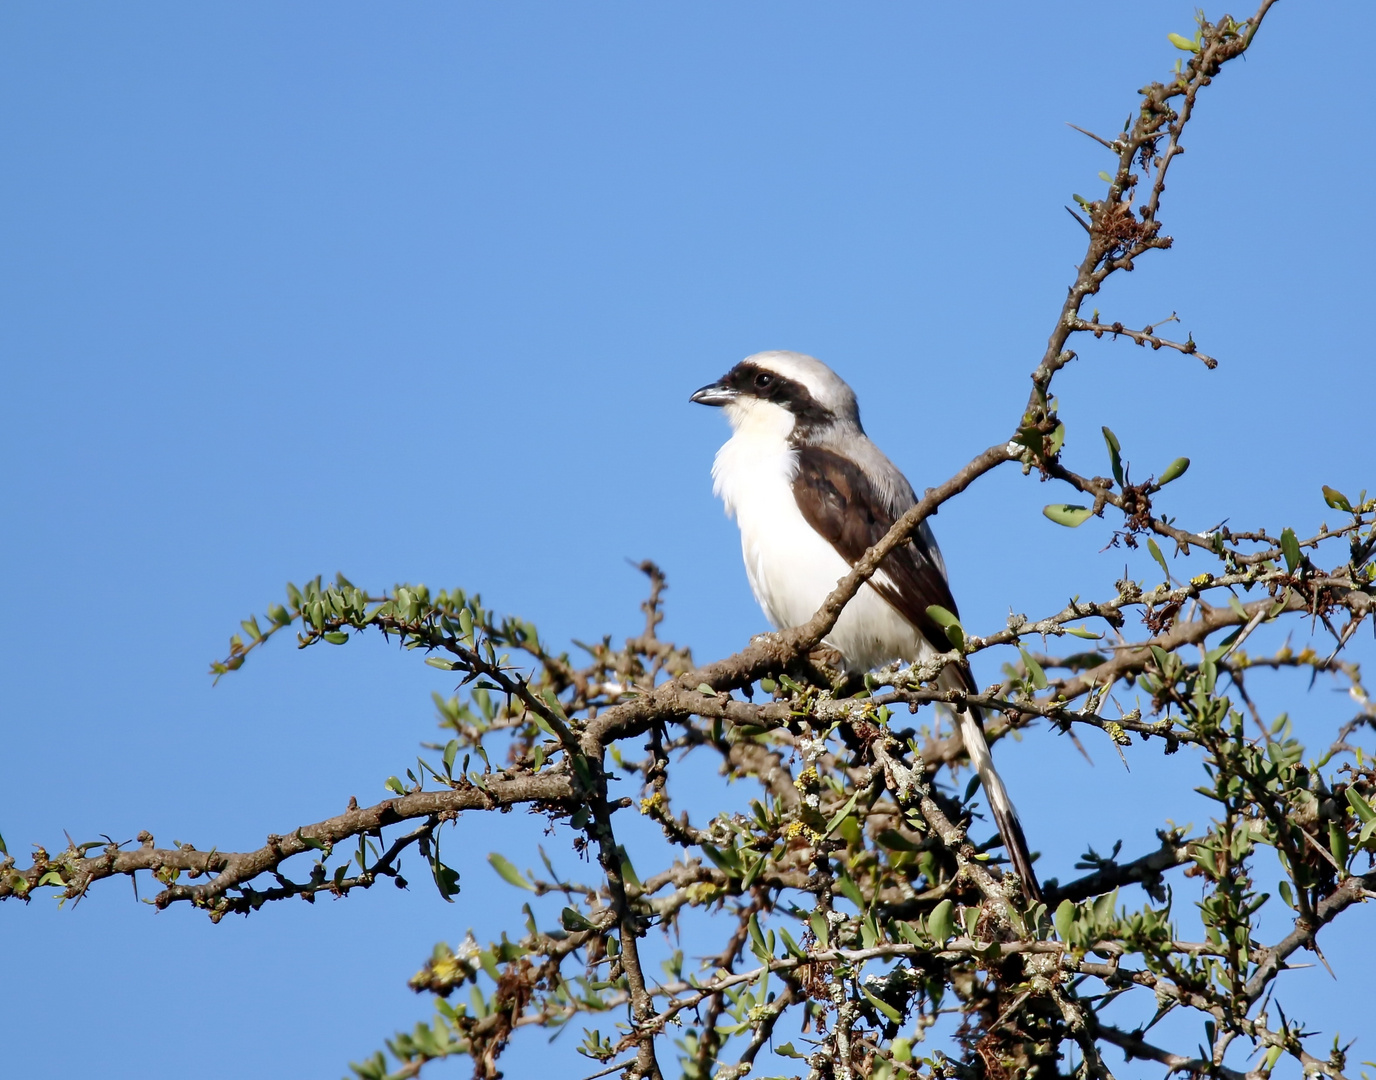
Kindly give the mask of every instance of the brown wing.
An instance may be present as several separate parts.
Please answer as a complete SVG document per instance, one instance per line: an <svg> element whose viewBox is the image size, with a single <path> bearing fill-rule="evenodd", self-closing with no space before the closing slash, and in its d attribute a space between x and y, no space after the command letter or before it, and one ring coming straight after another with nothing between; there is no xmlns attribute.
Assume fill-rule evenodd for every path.
<svg viewBox="0 0 1376 1080"><path fill-rule="evenodd" d="M798 449L798 475L793 484L793 495L808 524L817 530L847 563L853 565L893 527L894 516L860 467L838 454L809 445ZM958 614L948 581L920 536L893 550L879 566L893 585L882 585L870 578L870 584L941 653L952 647L943 629L926 612L930 604L939 604L953 614ZM971 762L978 773L1005 848L1030 902L1042 899L1025 836L1006 788L994 767L977 709L958 709L960 730ZM969 664L962 662L945 667L937 684L949 689L976 690Z"/></svg>
<svg viewBox="0 0 1376 1080"><path fill-rule="evenodd" d="M820 447L804 446L798 449L799 469L792 488L798 506L807 522L834 547L845 561L852 566L889 531L896 519L862 470L847 458ZM919 536L892 551L879 566L892 584L880 584L872 578L869 583L939 651L948 651L951 646L941 626L925 613L928 606L937 604L956 614L956 606L944 576Z"/></svg>
<svg viewBox="0 0 1376 1080"><path fill-rule="evenodd" d="M895 518L865 474L850 460L825 449L806 446L799 448L799 470L792 486L796 501L806 521L829 542L848 564L853 565L892 528ZM911 622L938 651L945 652L951 647L942 627L926 614L927 606L935 604L959 614L945 577L920 536L895 549L880 565L892 584L869 583L890 605ZM1004 785L996 772L983 731L979 709L958 708L960 728L966 747L988 797L991 811L1010 859L1030 902L1042 899L1023 829ZM974 692L976 688L969 665L963 661L944 668L937 685Z"/></svg>

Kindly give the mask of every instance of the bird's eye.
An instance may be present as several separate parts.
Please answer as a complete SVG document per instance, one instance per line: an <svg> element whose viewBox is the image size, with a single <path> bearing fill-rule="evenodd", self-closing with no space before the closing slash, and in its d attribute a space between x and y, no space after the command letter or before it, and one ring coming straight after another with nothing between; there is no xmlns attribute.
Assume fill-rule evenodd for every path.
<svg viewBox="0 0 1376 1080"><path fill-rule="evenodd" d="M756 389L763 390L770 388L774 382L774 377L771 373L765 372L758 372L754 378L754 385Z"/></svg>

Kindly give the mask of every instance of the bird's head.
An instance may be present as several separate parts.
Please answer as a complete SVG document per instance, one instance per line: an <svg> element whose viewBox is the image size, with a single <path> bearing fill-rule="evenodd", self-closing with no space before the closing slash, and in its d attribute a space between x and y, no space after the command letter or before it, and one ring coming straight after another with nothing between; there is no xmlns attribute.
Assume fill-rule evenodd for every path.
<svg viewBox="0 0 1376 1080"><path fill-rule="evenodd" d="M718 381L698 389L690 398L691 402L722 407L735 430L757 425L780 431L785 435L824 430L843 425L860 429L859 412L854 393L846 383L821 361L803 354L785 351L768 351L753 355L740 362Z"/></svg>

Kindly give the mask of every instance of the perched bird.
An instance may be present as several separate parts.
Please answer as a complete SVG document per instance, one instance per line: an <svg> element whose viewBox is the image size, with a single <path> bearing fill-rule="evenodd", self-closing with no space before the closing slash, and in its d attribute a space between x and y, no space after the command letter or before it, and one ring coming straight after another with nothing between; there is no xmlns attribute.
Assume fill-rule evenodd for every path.
<svg viewBox="0 0 1376 1080"><path fill-rule="evenodd" d="M745 566L752 591L770 622L779 630L806 623L848 571L917 500L909 482L865 434L853 390L820 360L794 352L768 351L744 359L719 380L696 391L690 401L723 408L734 432L713 463L714 490L739 525ZM957 614L939 547L925 521L910 540L893 551L841 613L825 642L840 653L849 669L858 673L895 661L913 663L951 648L942 626L926 612L934 604ZM1039 900L1040 892L1021 825L991 756L978 710L970 706L958 713L963 741L985 791L1008 856L1029 900ZM937 683L944 689L977 690L967 662L947 664Z"/></svg>

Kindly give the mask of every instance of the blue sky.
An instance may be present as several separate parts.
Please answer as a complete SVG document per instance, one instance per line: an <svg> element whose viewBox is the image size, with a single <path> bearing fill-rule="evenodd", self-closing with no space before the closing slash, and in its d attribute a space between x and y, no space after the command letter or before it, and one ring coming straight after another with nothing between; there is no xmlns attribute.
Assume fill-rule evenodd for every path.
<svg viewBox="0 0 1376 1080"><path fill-rule="evenodd" d="M870 432L921 490L1009 431L1083 244L1063 205L1095 190L1107 157L1064 123L1110 132L1134 109L1134 90L1175 62L1167 31L1192 32L1192 6L1158 2L1103 4L470 4L6 5L0 12L0 500L8 616L0 633L0 828L13 851L106 833L237 849L377 797L434 731L428 696L444 679L376 642L299 654L276 643L214 689L205 671L241 618L280 598L283 582L341 570L361 584L463 585L561 639L633 632L642 583L625 559L656 558L670 574L668 633L710 659L764 629L707 475L724 423L685 398L751 351L789 347L822 356L854 384ZM1371 200L1369 5L1320 3L1276 7L1253 53L1210 87L1173 171L1163 216L1176 248L1115 282L1097 302L1106 315L1138 326L1174 312L1221 368L1120 343L1085 343L1058 385L1072 465L1104 471L1099 425L1109 424L1143 474L1183 454L1195 463L1167 500L1185 523L1314 527L1325 514L1318 486L1376 487L1370 397ZM429 1011L403 985L435 941L507 927L514 898L481 859L493 847L531 866L539 825L516 815L462 823L448 849L472 854L459 903L448 907L423 886L272 909L218 926L187 910L153 913L117 881L60 913L48 899L0 911L7 990L0 1037L15 1075L85 1076L130 1077L169 1072L333 1076ZM971 629L1058 608L1070 592L1108 596L1124 565L1103 523L1059 530L1038 511L1067 496L1009 471L982 481L934 522ZM998 752L1047 874L1066 878L1084 845L1143 847L1201 774L1135 746L1130 774L1100 745L1091 769L1064 740L1040 730ZM1317 969L1293 975L1289 1010L1322 1030L1357 1034L1373 954L1366 911L1324 940L1339 983ZM1322 684L1306 696L1278 684L1269 704L1319 739L1345 708ZM508 1076L572 1055L572 1037L550 1050L537 1038L513 1050Z"/></svg>

